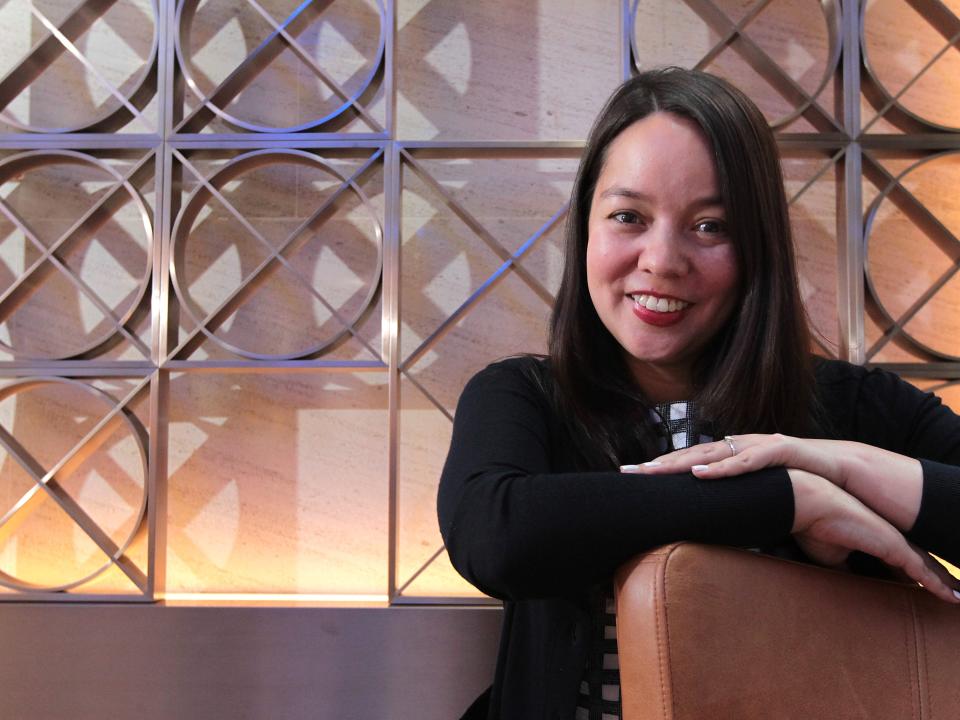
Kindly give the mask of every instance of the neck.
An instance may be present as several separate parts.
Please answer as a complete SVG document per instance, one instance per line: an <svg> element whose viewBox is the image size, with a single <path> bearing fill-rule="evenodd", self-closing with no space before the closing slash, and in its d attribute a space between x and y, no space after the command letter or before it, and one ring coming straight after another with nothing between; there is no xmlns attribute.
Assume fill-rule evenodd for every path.
<svg viewBox="0 0 960 720"><path fill-rule="evenodd" d="M692 392L692 384L690 378L690 371L688 367L655 365L634 361L628 362L632 376L648 401L655 403L690 399Z"/></svg>

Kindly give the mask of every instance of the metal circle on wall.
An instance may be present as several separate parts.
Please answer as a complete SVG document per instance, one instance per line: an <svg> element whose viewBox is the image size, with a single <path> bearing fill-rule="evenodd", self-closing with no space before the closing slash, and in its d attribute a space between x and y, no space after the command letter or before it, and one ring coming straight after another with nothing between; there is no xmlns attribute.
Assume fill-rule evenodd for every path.
<svg viewBox="0 0 960 720"><path fill-rule="evenodd" d="M271 133L304 131L320 127L341 115L367 91L383 64L385 54L387 22L383 0L376 0L378 20L378 38L373 57L363 60L369 67L364 73L353 72L345 79L352 87L337 95L342 101L335 107L312 119L287 125L276 125L241 116L230 104L236 105L243 88L247 87L281 55L270 48L280 43L290 44L297 37L289 30L302 21L307 27L314 26L319 16L303 20L308 12L328 10L330 3L302 3L280 22L273 20L278 27L261 39L254 38L254 48L219 81L210 80L211 90L205 90L201 78L208 75L196 66L195 60L200 51L193 47L192 31L201 0L186 0L177 7L174 45L179 67L188 86L209 110L232 126L253 132ZM262 3L218 8L215 0L203 4L204 11L212 13L219 9L222 15L232 12L270 11ZM319 78L322 72L337 80L317 64L316 58L304 59L301 54L307 52L306 48L293 49L292 44L287 51L297 58L298 62ZM279 106L277 101L259 99L248 112L272 112ZM327 59L332 62L348 62L350 53L340 52ZM226 103L221 103L215 95L225 87L230 96ZM216 17L218 32L229 26L224 18ZM344 33L337 33L330 41L342 43L346 39ZM239 29L245 39L254 32L248 27ZM299 91L295 93L298 106L302 101ZM310 93L314 100L319 99L319 93ZM322 87L332 87L324 78ZM253 69L245 73L241 72L249 65ZM272 91L274 83L268 83L268 89ZM261 13L259 22L266 23ZM362 29L356 36L363 36ZM322 45L318 37L316 45Z"/></svg>
<svg viewBox="0 0 960 720"><path fill-rule="evenodd" d="M952 189L960 179L960 152L948 151L925 158L910 165L882 190L867 210L864 229L864 263L866 290L889 328L899 325L899 335L924 355L945 360L960 362L960 268L954 258L960 257L960 212L952 198ZM908 213L899 207L902 203L919 208L921 226L907 217ZM914 196L901 202L890 196L901 185ZM929 206L938 206L938 216ZM953 182L945 182L944 175L951 177Z"/></svg>
<svg viewBox="0 0 960 720"><path fill-rule="evenodd" d="M723 53L736 53L730 46L737 37L746 33L759 14L776 12L771 3L756 2L740 17L730 17L722 7L710 5L702 16L685 3L671 1L656 8L657 13L670 13L685 15L671 26L683 31L683 37L674 45L655 53L657 60L653 65L680 65L695 67L709 57L712 63ZM821 0L818 4L823 22L825 49L822 69L815 74L816 82L804 101L795 104L792 110L780 116L768 119L772 128L785 127L802 115L822 93L832 78L839 63L842 51L841 11L836 0ZM790 94L798 94L799 83L768 57L764 58L764 52L757 43L750 41L752 61L765 64L761 71L756 71L760 77L777 76L790 85ZM640 60L643 56L639 37L638 14L641 9L655 10L634 0L630 14L631 32L630 37L633 65L636 71L645 71ZM783 32L782 44L786 46L792 42L795 54L807 57L808 64L814 61L808 50L796 43L796 25ZM689 57L679 57L697 46L691 38L698 22L707 35L702 50L697 47ZM744 78L732 77L727 73L716 72L734 83L760 105L751 88L744 84ZM657 32L661 36L669 27L660 27ZM663 44L670 45L669 39L662 39Z"/></svg>
<svg viewBox="0 0 960 720"><path fill-rule="evenodd" d="M141 107L155 94L150 79L156 65L159 43L158 0L123 0L118 3L82 3L66 17L47 17L35 5L23 14L32 24L53 25L62 39L45 26L46 38L38 43L32 31L16 34L5 19L8 50L23 35L26 52L16 66L5 72L5 92L12 94L1 101L0 120L24 132L59 134L86 131L107 131L116 129L114 119L132 111L126 106ZM94 82L106 95L101 106L78 112L70 110L70 100L82 85L68 68L56 68L61 57L69 63L80 63L88 85ZM120 41L102 61L96 62L86 56L106 46L99 41L86 48L87 41L95 34L110 33ZM30 103L31 115L41 115L26 121L10 112L9 104L17 100ZM60 125L65 114L86 115L65 125ZM146 47L144 28L149 28L149 49L141 57L137 50ZM43 104L46 98L51 98L48 110ZM73 52L84 56L82 62ZM111 75L121 82L113 82ZM101 15L92 17L99 10Z"/></svg>
<svg viewBox="0 0 960 720"><path fill-rule="evenodd" d="M18 591L61 592L87 583L101 575L123 557L144 524L147 504L148 454L140 431L123 408L115 413L120 428L124 430L123 437L111 445L111 450L134 442L140 477L133 480L138 491L129 510L117 528L105 528L107 517L95 517L103 511L95 499L84 498L83 488L69 489L72 476L89 461L89 457L65 477L61 476L62 453L73 448L88 430L86 426L95 427L99 420L117 408L116 400L96 387L71 379L56 377L41 377L20 380L0 388L0 403L14 399L19 403L14 414L23 415L32 402L36 404L35 417L17 444L29 453L32 459L39 462L47 476L57 469L55 477L45 478L48 484L55 483L54 493L60 493L71 510L58 503L32 478L28 491L8 509L3 507L2 522L20 521L12 532L15 538L26 526L20 515L38 512L35 495L57 505L71 520L70 527L96 544L104 554L105 549L82 530L74 513L83 514L81 520L96 525L94 533L105 537L112 545L108 560L102 564L95 563L92 572L82 568L80 577L61 578L58 582L40 582L25 580L23 570L11 572L0 566L0 585ZM59 548L72 545L70 540L56 535L56 522L47 517L24 546L41 543L60 542ZM119 468L114 451L97 456L95 447L92 457L101 457L105 464L99 468L110 478L106 467ZM63 432L52 433L31 432L31 426L38 424L57 428ZM59 442L61 447L41 461L41 456L49 454L51 448L37 448L39 443ZM109 511L116 512L117 502L111 502ZM17 462L8 452L6 463ZM48 563L41 563L46 573L50 570ZM100 477L96 467L89 471ZM50 404L55 405L55 412L50 412ZM112 489L110 499L118 493ZM100 478L105 487L108 479Z"/></svg>
<svg viewBox="0 0 960 720"><path fill-rule="evenodd" d="M960 60L956 52L956 30L960 23L960 18L956 14L960 8L952 9L944 5L938 9L929 4L930 17L924 17L920 10L923 4L899 3L863 3L860 15L860 39L863 65L871 82L871 90L878 92L883 108L895 108L911 120L927 128L952 132L960 131L960 116L955 103L943 102L944 97L955 97L960 88ZM896 13L885 21L879 20L871 24L871 28L879 28L911 38L914 47L906 48L903 43L893 43L892 48L878 47L873 51L867 16L868 11L875 13L889 11ZM929 45L933 47L942 46L941 52L923 63L919 53ZM919 69L914 71L890 63L901 63L912 56ZM915 97L924 76L932 85L927 92ZM935 67L949 64L953 66L935 76L930 72ZM891 92L890 87L895 84L903 86L899 91ZM909 73L909 78L894 77L901 72ZM907 6L912 6L918 12L911 12ZM943 23L943 27L934 27L938 23ZM946 89L952 84L953 90Z"/></svg>
<svg viewBox="0 0 960 720"><path fill-rule="evenodd" d="M94 353L117 338L120 328L128 322L144 300L152 270L152 216L142 196L118 170L103 160L73 150L32 150L0 160L0 184L16 182L18 188L29 188L27 195L41 197L45 214L35 218L21 211L17 222L11 222L4 211L0 213L0 221L7 221L24 235L19 261L23 266L22 273L0 286L0 304L11 302L16 307L0 318L9 339L0 339L0 347L22 360L63 360ZM129 235L97 236L95 231L117 216L115 210L108 218L102 205L93 210L104 198L118 197L117 193L124 195L120 207L132 204L135 214L130 221L143 236L129 243ZM92 322L84 316L85 306L102 303L97 310L103 317L89 329L83 329ZM82 251L72 248L82 221L90 225ZM75 205L80 217L56 219L57 214ZM2 199L7 208L17 203L17 188ZM74 294L73 314L68 314L64 305L65 294ZM51 270L54 281L38 282L33 276ZM122 287L120 271L127 273L127 287L122 297L116 297ZM38 199L27 196L24 201L28 210ZM49 225L54 228L48 238L41 229ZM140 262L130 273L124 264ZM80 271L74 271L69 265L80 261ZM41 173L51 173L54 178L44 181ZM82 277L88 267L95 277ZM55 285L66 280L66 290ZM29 187L36 172L36 187ZM107 311L115 316L116 322L107 317ZM121 256L119 260L111 254L111 250ZM31 254L37 255L28 267ZM103 299L113 297L113 305ZM34 304L30 298L40 297Z"/></svg>
<svg viewBox="0 0 960 720"><path fill-rule="evenodd" d="M370 308L380 286L383 257L383 231L367 197L354 181L344 177L327 161L301 149L255 150L232 159L191 192L175 222L172 237L170 280L180 305L201 333L231 353L254 360L286 360L316 356L341 339ZM286 352L268 352L249 348L250 343L274 343L269 331L290 318L252 310L248 331L238 330L239 340L208 326L210 317L224 311L224 303L230 303L242 290L263 284L261 277L268 264L293 273L292 260L284 264L278 259L292 246L294 256L304 253L309 239L330 219L324 214L349 192L373 227L371 235L365 234L352 244L349 237L337 237L330 243L315 243L312 251L320 253L313 259L311 278L293 275L312 301L321 300L330 316L320 324L330 324L335 330L315 340L299 325L295 331L296 339L308 338L308 343ZM250 224L239 232L227 232L226 239L214 228L214 238L196 240L204 222L215 225L218 219L210 213L209 202L226 196L227 189L248 181L258 183L257 171L276 172L275 178L294 178L299 187L338 187L305 219L297 219L296 225L278 242L268 240L246 217L240 224ZM212 288L203 298L203 288L196 288L208 274L209 266L227 256L236 258L235 283ZM347 309L335 307L311 281L319 276L353 284L337 293ZM357 251L364 277L357 276L340 257ZM261 257L247 264L253 270L243 273L244 241ZM226 311L225 317L239 313L242 304ZM283 291L283 301L290 305L290 291ZM349 220L340 224L356 230L356 225ZM304 308L295 298L298 309Z"/></svg>

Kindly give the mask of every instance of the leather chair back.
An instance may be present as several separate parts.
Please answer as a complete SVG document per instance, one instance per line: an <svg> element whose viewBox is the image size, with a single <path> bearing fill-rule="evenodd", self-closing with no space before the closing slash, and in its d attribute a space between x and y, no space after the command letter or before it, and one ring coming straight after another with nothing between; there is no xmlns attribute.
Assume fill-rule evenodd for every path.
<svg viewBox="0 0 960 720"><path fill-rule="evenodd" d="M616 577L618 639L624 720L640 720L865 719L887 720L960 718L960 608L943 602L916 586L870 579L730 548L681 543L651 551L622 566Z"/></svg>

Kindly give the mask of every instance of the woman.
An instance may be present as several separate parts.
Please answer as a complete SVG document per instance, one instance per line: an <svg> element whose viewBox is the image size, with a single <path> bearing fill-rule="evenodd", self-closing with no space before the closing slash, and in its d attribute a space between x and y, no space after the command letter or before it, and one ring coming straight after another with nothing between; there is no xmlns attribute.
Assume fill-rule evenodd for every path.
<svg viewBox="0 0 960 720"><path fill-rule="evenodd" d="M878 558L949 602L958 602L954 581L916 545L949 558L960 558L960 543L948 520L960 507L960 419L936 400L891 375L832 361L813 361L798 289L784 190L774 139L762 115L741 92L713 76L674 68L644 73L617 89L592 128L576 180L570 209L564 274L551 320L549 357L510 359L487 367L467 384L458 407L438 500L441 530L454 566L479 589L505 601L503 634L493 689L470 712L492 718L604 718L619 715L619 693L610 580L617 566L639 552L671 541L690 540L790 552L799 546L813 561L836 566L857 550Z"/></svg>

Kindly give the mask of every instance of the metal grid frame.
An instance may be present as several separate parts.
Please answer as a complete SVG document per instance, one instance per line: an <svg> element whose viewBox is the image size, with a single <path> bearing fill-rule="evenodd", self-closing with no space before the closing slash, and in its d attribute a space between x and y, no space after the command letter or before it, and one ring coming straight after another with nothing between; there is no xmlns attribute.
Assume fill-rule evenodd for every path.
<svg viewBox="0 0 960 720"><path fill-rule="evenodd" d="M67 150L94 152L137 150L154 159L158 203L153 212L153 248L149 305L151 334L150 361L122 362L97 359L0 363L0 379L47 375L65 378L135 376L149 391L149 418L146 534L148 565L141 594L25 593L0 600L111 601L151 602L165 595L167 436L170 372L237 371L249 372L388 371L388 585L385 596L370 599L391 604L491 604L492 599L407 596L403 592L442 550L441 546L410 578L397 578L400 537L398 483L400 381L410 363L452 327L459 315L508 273L515 273L548 303L551 295L521 264L525 252L565 217L564 205L513 253L502 247L474 216L433 180L447 206L500 257L500 268L408 358L400 358L400 231L402 172L407 168L429 183L432 179L417 160L425 152L453 157L522 155L548 157L578 155L583 141L405 141L396 135L396 0L383 0L382 60L372 81L383 83L386 121L380 132L322 132L311 126L273 133L204 134L179 117L176 99L182 95L184 78L178 69L177 19L184 2L157 0L157 55L148 73L154 78L159 98L156 133L62 132L0 134L0 150ZM237 151L267 148L368 149L383 167L385 203L381 284L382 362L354 363L320 359L196 361L174 359L172 353L170 252L172 233L174 163L178 154L199 148ZM866 3L849 0L821 0L826 12L836 12L836 63L832 71L837 92L834 118L813 117L820 133L777 133L781 149L820 153L828 160L812 181L834 167L838 187L837 238L839 356L859 364L869 359L865 335L863 179L871 174L892 185L868 155L877 150L931 153L942 150L960 150L960 131L928 125L900 107L897 97L886 96L861 53ZM724 37L716 51L744 43L740 31L771 0L762 0L747 17L734 24L709 0L686 0ZM938 56L960 41L960 21L938 0L913 0L912 4L943 34L946 44ZM625 78L635 71L633 23L638 0L620 0L620 77ZM905 128L904 135L869 134L859 118L862 92ZM311 65L316 65L297 44L289 23L306 10L319 14L330 0L307 0L282 23L275 23L270 42L284 42ZM880 364L909 376L960 380L960 363ZM782 94L802 102L812 100L794 85L785 81ZM744 41L755 62L776 65ZM336 93L364 113L357 100L334 88ZM328 601L356 601L356 597L329 596ZM12 98L0 82L0 102ZM90 0L83 7L96 9L104 3ZM301 597L293 593L285 598L294 603Z"/></svg>

